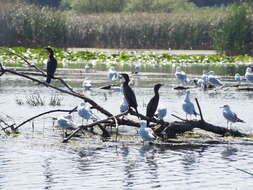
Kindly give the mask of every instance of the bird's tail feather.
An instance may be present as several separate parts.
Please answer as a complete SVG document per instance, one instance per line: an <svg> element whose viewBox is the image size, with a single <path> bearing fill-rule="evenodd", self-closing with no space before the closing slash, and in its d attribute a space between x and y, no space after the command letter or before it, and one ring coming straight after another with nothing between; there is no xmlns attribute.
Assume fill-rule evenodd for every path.
<svg viewBox="0 0 253 190"><path fill-rule="evenodd" d="M237 117L237 122L239 122L246 123L244 121L238 118Z"/></svg>
<svg viewBox="0 0 253 190"><path fill-rule="evenodd" d="M135 108L136 114L137 112L137 117L140 118L137 108Z"/></svg>
<svg viewBox="0 0 253 190"><path fill-rule="evenodd" d="M194 110L194 114L195 116L200 115L200 114L195 111Z"/></svg>
<svg viewBox="0 0 253 190"><path fill-rule="evenodd" d="M47 76L46 82L49 83L51 82L51 77Z"/></svg>

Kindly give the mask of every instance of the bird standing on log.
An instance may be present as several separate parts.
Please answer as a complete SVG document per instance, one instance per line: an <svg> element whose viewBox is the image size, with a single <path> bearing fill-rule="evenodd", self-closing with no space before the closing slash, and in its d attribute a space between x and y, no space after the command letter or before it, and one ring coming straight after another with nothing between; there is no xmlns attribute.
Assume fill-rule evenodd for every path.
<svg viewBox="0 0 253 190"><path fill-rule="evenodd" d="M232 112L229 105L225 105L220 108L223 108L223 115L224 117L227 121L227 129L228 127L229 122L231 122L230 128L232 125L232 123L239 122L244 122L244 121L238 118L236 114L237 113Z"/></svg>
<svg viewBox="0 0 253 190"><path fill-rule="evenodd" d="M49 83L51 82L51 80L54 76L55 70L56 72L57 65L57 61L54 57L54 53L52 49L48 47L46 48L45 48L48 52L49 53L49 57L47 63L47 77L46 82Z"/></svg>
<svg viewBox="0 0 253 190"><path fill-rule="evenodd" d="M154 86L154 92L156 94L152 97L147 106L146 115L147 117L152 118L154 115L157 109L159 101L159 90L162 85L162 84L159 83ZM149 121L147 121L147 126L149 126Z"/></svg>
<svg viewBox="0 0 253 190"><path fill-rule="evenodd" d="M130 80L128 74L124 73L121 73L122 77L124 78L123 87L123 92L125 99L126 99L130 109L130 107L131 107L135 109L136 112L138 117L139 117L139 114L137 109L138 105L137 103L135 94L131 87L129 85Z"/></svg>
<svg viewBox="0 0 253 190"><path fill-rule="evenodd" d="M195 110L194 104L190 101L190 99L189 94L190 96L190 91L187 91L186 94L186 96L182 106L183 109L186 114L186 120L187 118L188 113L191 117L191 115L195 115L195 118L198 114Z"/></svg>

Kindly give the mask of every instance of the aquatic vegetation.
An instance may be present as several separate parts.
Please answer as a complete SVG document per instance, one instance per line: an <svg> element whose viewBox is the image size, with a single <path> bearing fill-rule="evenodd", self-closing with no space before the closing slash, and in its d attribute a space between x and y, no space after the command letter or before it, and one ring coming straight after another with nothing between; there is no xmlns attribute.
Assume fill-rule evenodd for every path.
<svg viewBox="0 0 253 190"><path fill-rule="evenodd" d="M87 65L95 70L106 71L109 67L114 66L119 71L132 71L135 64L141 65L142 72L175 72L175 68L179 66L189 74L202 74L202 70L212 70L219 75L221 74L226 75L233 75L236 73L244 74L246 66L253 61L253 57L247 55L243 56L205 55L174 55L167 53L162 53L154 51L153 53L149 53L141 51L125 50L123 51L111 50L111 52L104 52L101 50L84 51L84 49L79 50L71 49L64 50L58 48L54 48L55 56L58 61L58 68L83 68ZM19 47L14 47L9 49L11 49L25 57L33 64L41 68L46 68L47 54L44 49L34 49ZM5 66L16 67L25 66L20 58L9 53L1 51L0 60Z"/></svg>
<svg viewBox="0 0 253 190"><path fill-rule="evenodd" d="M22 99L16 98L15 100L18 105L24 105L24 101Z"/></svg>
<svg viewBox="0 0 253 190"><path fill-rule="evenodd" d="M44 98L41 97L39 93L37 94L35 94L29 95L25 97L26 101L26 103L32 106L43 106L45 105L45 101Z"/></svg>
<svg viewBox="0 0 253 190"><path fill-rule="evenodd" d="M49 104L51 106L60 106L62 104L63 98L60 96L56 94L54 94L54 95L50 97Z"/></svg>

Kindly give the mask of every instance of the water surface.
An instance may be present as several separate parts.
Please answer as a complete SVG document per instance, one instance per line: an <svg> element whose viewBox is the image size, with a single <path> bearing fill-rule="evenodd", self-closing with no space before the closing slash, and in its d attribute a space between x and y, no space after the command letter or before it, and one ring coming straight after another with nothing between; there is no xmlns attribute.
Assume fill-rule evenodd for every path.
<svg viewBox="0 0 253 190"><path fill-rule="evenodd" d="M117 143L112 139L105 143L98 137L87 136L74 139L66 144L61 143L62 137L62 132L54 127L52 117L58 117L62 113L55 113L35 120L33 124L29 123L20 128L20 134L6 137L1 133L0 140L0 189L127 189L224 189L248 189L253 188L253 177L237 168L253 173L253 142L249 139L243 139L219 138L224 144L215 144L195 143L191 146L178 144L156 145L143 145L134 128L120 126L120 134L130 136L120 136ZM17 124L39 113L54 109L71 109L82 102L78 99L67 95L57 93L63 100L61 106L48 106L49 99L57 92L11 75L4 75L0 80L1 107L0 112L15 118ZM207 121L213 124L226 127L226 121L222 115L222 111L219 107L225 104L229 104L239 117L246 121L232 126L246 133L252 133L251 123L253 122L252 114L253 92L239 92L232 88L228 88L206 91L195 88L191 90L191 100L197 97L201 105L204 117ZM167 121L177 120L170 115L172 113L185 118L181 106L185 96L185 91L177 91L172 88L177 85L173 74L163 73L142 73L135 77L135 90L140 112L145 114L145 109L149 99L153 96L153 85L158 82L162 83L160 105L166 106L168 110ZM115 114L119 113L119 105L122 100L122 95L118 92L109 92L95 88L110 83L106 78L106 72L85 74L80 70L75 69L71 70L59 70L58 72L79 91L83 91L81 85L85 75L92 81L95 87L90 91L84 93L93 99L108 110ZM45 102L44 106L33 107L25 103L26 99L31 94L39 94ZM227 83L233 82L231 77L221 78ZM75 122L80 123L83 121L74 113ZM17 99L24 100L24 106L16 103ZM208 134L208 139L217 138L214 134ZM101 119L105 116L96 113ZM196 139L204 142L205 139Z"/></svg>

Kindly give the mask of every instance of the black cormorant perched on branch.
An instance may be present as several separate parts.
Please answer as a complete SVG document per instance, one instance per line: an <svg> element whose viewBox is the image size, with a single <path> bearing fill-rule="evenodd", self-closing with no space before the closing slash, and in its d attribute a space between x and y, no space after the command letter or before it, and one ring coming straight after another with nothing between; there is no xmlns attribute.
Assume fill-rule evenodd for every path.
<svg viewBox="0 0 253 190"><path fill-rule="evenodd" d="M47 64L47 77L46 82L49 83L51 82L51 80L54 76L55 70L56 72L57 65L57 61L54 57L54 53L52 49L48 47L46 48L44 48L48 51L49 55L48 61Z"/></svg>
<svg viewBox="0 0 253 190"><path fill-rule="evenodd" d="M137 108L138 107L135 94L131 87L128 85L130 80L128 74L124 73L121 73L121 74L123 77L125 81L124 80L123 87L123 92L124 96L128 103L129 107L130 109L130 107L134 108L139 118L139 114Z"/></svg>
<svg viewBox="0 0 253 190"><path fill-rule="evenodd" d="M154 86L154 91L155 95L152 97L147 106L146 115L147 117L152 118L154 115L157 109L159 101L159 92L158 92L160 88L163 85L159 83ZM149 123L147 120L147 125L148 127Z"/></svg>

